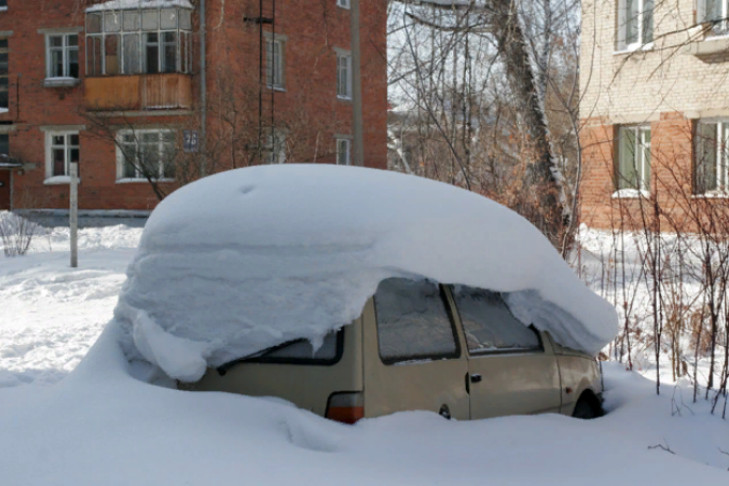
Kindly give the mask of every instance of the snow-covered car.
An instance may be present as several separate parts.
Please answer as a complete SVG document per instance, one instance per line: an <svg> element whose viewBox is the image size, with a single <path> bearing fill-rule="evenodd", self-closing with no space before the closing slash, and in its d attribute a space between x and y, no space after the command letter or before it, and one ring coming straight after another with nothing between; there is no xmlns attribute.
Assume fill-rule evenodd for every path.
<svg viewBox="0 0 729 486"><path fill-rule="evenodd" d="M286 165L249 168L217 174L181 188L162 202L149 219L115 312L124 329L127 355L148 378L161 371L183 389L227 391L253 395L281 397L318 414L346 422L406 410L430 410L458 420L545 411L590 418L600 414L601 376L594 356L615 334L617 319L613 307L585 287L534 226L515 213L479 195L441 183L402 174L359 168L318 165Z"/></svg>

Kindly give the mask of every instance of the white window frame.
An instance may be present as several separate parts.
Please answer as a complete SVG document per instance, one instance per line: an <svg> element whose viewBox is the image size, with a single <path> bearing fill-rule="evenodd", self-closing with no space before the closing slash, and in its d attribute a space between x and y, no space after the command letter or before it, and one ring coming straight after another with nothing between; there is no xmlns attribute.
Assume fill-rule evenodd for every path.
<svg viewBox="0 0 729 486"><path fill-rule="evenodd" d="M725 196L729 194L729 120L724 119L722 120L699 120L696 132L696 158L694 167L697 172L701 170L700 165L706 164L706 161L701 160L703 149L701 145L703 141L701 134L703 125L712 127L714 137L711 143L716 144L713 148L715 178L715 187L696 190L699 195L716 195ZM705 180L700 182L697 179L697 184L705 184Z"/></svg>
<svg viewBox="0 0 729 486"><path fill-rule="evenodd" d="M336 68L336 86L337 96L339 99L348 100L352 100L352 57L350 51L339 49L335 49L337 61Z"/></svg>
<svg viewBox="0 0 729 486"><path fill-rule="evenodd" d="M717 20L722 19L720 22L716 22L712 27L712 32L709 36L725 36L729 35L729 20L726 19L729 17L729 0L712 0L720 3L720 7L721 11L717 19L710 18L708 11L709 10L708 5L709 0L697 0L697 12L696 10L697 23L713 22Z"/></svg>
<svg viewBox="0 0 729 486"><path fill-rule="evenodd" d="M616 47L618 51L630 51L638 49L648 49L652 47L654 36L654 10L655 0L619 0L617 3L618 7L617 20L617 38ZM633 24L628 21L632 18L638 27L637 32L637 38L632 42L628 42L628 31ZM633 4L637 4L637 12L635 18L629 16L628 7ZM651 29L646 33L644 23L650 20Z"/></svg>
<svg viewBox="0 0 729 486"><path fill-rule="evenodd" d="M46 80L79 80L80 71L76 76L71 76L70 69L71 64L70 59L70 53L75 50L76 56L77 71L80 70L79 57L79 34L76 32L46 32L45 37L46 69ZM52 55L53 51L60 51L62 58L62 72L60 76L52 73L53 68ZM58 37L62 39L60 48L51 46L51 38ZM76 36L76 45L70 45L69 40L71 36Z"/></svg>
<svg viewBox="0 0 729 486"><path fill-rule="evenodd" d="M63 184L70 183L70 164L72 161L71 153L74 148L79 151L79 163L80 161L80 139L78 145L71 144L71 136L79 136L79 130L47 130L45 133L45 157L46 173L45 184ZM61 148L64 152L64 174L54 175L53 171L54 165L53 153L55 148ZM54 145L53 140L56 137L63 137L63 145Z"/></svg>
<svg viewBox="0 0 729 486"><path fill-rule="evenodd" d="M350 0L336 0L336 5L341 8L346 9L350 9Z"/></svg>
<svg viewBox="0 0 729 486"><path fill-rule="evenodd" d="M336 165L351 165L351 150L352 142L351 138L347 137L335 137L336 151Z"/></svg>
<svg viewBox="0 0 729 486"><path fill-rule="evenodd" d="M171 129L124 129L118 131L116 137L117 183L130 182L146 182L147 179L139 167L139 162L136 158L140 152L140 144L143 135L153 133L158 134L157 147L157 153L159 160L157 175L154 181L173 181L175 177L164 177L164 156L166 152L165 145L169 143L164 140L163 134L173 134L175 140L171 144L172 154L176 148L176 137L175 130ZM125 172L124 167L126 159L124 149L124 145L134 145L134 152L135 156L134 169L135 173L134 177L125 176ZM123 139L127 135L133 135L134 142L128 142Z"/></svg>
<svg viewBox="0 0 729 486"><path fill-rule="evenodd" d="M266 138L266 147L264 147L264 162L268 164L285 164L287 159L286 154L286 137L287 135L285 130L278 129L274 129L272 133L269 128Z"/></svg>
<svg viewBox="0 0 729 486"><path fill-rule="evenodd" d="M277 90L285 90L285 54L286 36L277 34L275 36L270 33L264 33L265 51L265 76L267 88Z"/></svg>
<svg viewBox="0 0 729 486"><path fill-rule="evenodd" d="M651 131L650 126L620 126L617 133L618 137L618 143L616 167L617 191L613 196L620 197L634 197L639 195L647 197L650 193L651 159L650 153L651 149ZM630 187L625 187L626 179L621 172L621 163L624 157L623 150L623 140L626 136L629 132L633 137L634 144L632 148L633 160L633 164L636 174L636 186Z"/></svg>
<svg viewBox="0 0 729 486"><path fill-rule="evenodd" d="M191 22L191 12L188 8L174 7L151 7L143 8L112 10L95 10L86 13L87 26L86 35L86 76L92 76L180 73L187 74L192 73L192 24L186 25L188 21ZM175 33L175 65L173 69L165 69L165 52L163 38L166 33ZM106 56L106 37L117 37L117 48L118 56L116 72L109 73ZM147 43L147 34L157 34L157 71L152 73L148 71L147 46L154 43ZM136 36L137 62L136 70L133 66L127 73L126 52L127 48L126 37ZM176 27L162 27L162 15L173 10L176 17ZM155 28L145 28L143 16L155 11L157 19ZM89 19L90 15L99 16L100 32L89 32ZM100 73L96 73L96 68L91 64L96 58L95 45L100 45ZM138 15L138 25L127 28L125 15ZM119 19L114 28L107 27L107 18ZM182 18L183 12L185 16L184 22Z"/></svg>

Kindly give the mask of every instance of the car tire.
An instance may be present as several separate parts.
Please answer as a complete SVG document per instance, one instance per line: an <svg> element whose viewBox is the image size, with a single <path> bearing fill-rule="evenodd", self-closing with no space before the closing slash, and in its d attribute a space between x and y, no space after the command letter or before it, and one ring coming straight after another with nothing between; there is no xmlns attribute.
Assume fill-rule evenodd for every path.
<svg viewBox="0 0 729 486"><path fill-rule="evenodd" d="M598 417L601 415L590 402L589 400L584 397L581 397L576 404L573 412L572 417L580 419L593 419Z"/></svg>

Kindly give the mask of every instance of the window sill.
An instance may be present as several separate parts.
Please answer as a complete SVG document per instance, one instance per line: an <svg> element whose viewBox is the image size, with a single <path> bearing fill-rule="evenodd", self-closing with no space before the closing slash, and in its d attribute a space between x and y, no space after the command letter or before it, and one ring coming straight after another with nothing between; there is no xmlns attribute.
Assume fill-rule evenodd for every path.
<svg viewBox="0 0 729 486"><path fill-rule="evenodd" d="M341 101L350 102L352 101L352 97L351 96L347 96L337 95L337 99Z"/></svg>
<svg viewBox="0 0 729 486"><path fill-rule="evenodd" d="M704 39L700 39L690 43L683 47L682 52L691 55L701 58L705 56L710 56L718 54L726 54L729 50L729 36L725 35L720 36L711 36Z"/></svg>
<svg viewBox="0 0 729 486"><path fill-rule="evenodd" d="M0 107L0 114L4 114L9 113L9 108L5 107Z"/></svg>
<svg viewBox="0 0 729 486"><path fill-rule="evenodd" d="M267 85L267 89L272 90L278 92L286 92L286 88L282 86L273 86Z"/></svg>
<svg viewBox="0 0 729 486"><path fill-rule="evenodd" d="M650 51L654 49L654 42L650 42L645 44L636 44L624 47L620 49L613 52L613 55L617 56L622 55L628 55L633 53Z"/></svg>
<svg viewBox="0 0 729 486"><path fill-rule="evenodd" d="M80 83L80 80L78 78L62 77L55 78L45 78L44 83L44 87L52 88L57 87L71 87L76 85Z"/></svg>
<svg viewBox="0 0 729 486"><path fill-rule="evenodd" d="M148 179L142 178L122 178L115 181L118 184L123 184L144 183L149 183ZM153 182L163 182L161 183L170 182L174 182L175 179L167 178L163 178L161 179L157 179Z"/></svg>
<svg viewBox="0 0 729 486"><path fill-rule="evenodd" d="M0 7L0 12L7 11L8 9L8 7L6 6L2 7Z"/></svg>
<svg viewBox="0 0 729 486"><path fill-rule="evenodd" d="M634 189L621 189L614 192L611 196L612 199L634 199L643 198L647 199L650 198L650 193L649 191Z"/></svg>
<svg viewBox="0 0 729 486"><path fill-rule="evenodd" d="M63 185L71 183L71 176L53 176L45 179L43 183L46 185ZM78 183L80 183L82 179L78 178Z"/></svg>
<svg viewBox="0 0 729 486"><path fill-rule="evenodd" d="M729 193L725 192L709 192L702 194L695 194L691 196L694 199L729 199Z"/></svg>

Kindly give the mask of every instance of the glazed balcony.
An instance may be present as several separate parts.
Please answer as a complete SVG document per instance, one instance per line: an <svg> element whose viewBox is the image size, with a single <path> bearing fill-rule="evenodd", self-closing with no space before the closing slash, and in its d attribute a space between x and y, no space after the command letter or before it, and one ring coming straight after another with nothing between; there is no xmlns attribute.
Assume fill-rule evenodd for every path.
<svg viewBox="0 0 729 486"><path fill-rule="evenodd" d="M128 111L192 109L192 78L190 74L172 73L88 77L84 79L85 91L85 109L92 111Z"/></svg>

